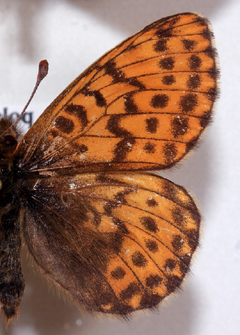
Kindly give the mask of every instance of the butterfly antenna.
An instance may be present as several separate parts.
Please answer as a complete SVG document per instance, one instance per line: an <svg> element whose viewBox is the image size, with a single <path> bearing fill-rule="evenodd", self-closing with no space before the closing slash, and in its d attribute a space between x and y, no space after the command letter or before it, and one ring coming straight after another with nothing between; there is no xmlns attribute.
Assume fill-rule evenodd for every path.
<svg viewBox="0 0 240 335"><path fill-rule="evenodd" d="M25 112L35 94L38 87L41 82L48 73L48 66L49 68L48 62L47 60L43 60L39 62L39 68L36 83L32 93L28 101L23 110L19 116L11 125L1 136L3 135L7 132L20 120L22 116Z"/></svg>

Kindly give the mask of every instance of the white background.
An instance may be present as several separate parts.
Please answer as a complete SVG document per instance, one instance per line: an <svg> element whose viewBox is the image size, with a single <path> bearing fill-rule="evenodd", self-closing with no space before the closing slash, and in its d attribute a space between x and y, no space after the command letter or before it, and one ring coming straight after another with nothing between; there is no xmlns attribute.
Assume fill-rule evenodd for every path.
<svg viewBox="0 0 240 335"><path fill-rule="evenodd" d="M33 269L29 261L24 261L24 271L26 282L26 291L21 306L21 314L18 322L9 326L8 335L50 335L81 334L102 335L116 334L208 335L235 335L240 333L240 213L240 37L240 0L232 0L81 0L36 1L30 0L0 0L0 106L24 106L34 85L39 60L47 58L50 64L49 75L42 83L34 100L34 105L46 107L69 83L97 58L121 41L153 21L179 12L190 11L198 12L209 18L213 27L221 71L221 96L218 102L213 122L196 151L177 169L164 175L190 190L197 200L204 218L200 248L192 264L192 275L188 277L181 292L172 297L156 312L143 313L135 317L128 323L117 320L95 319L90 315L81 313L77 308L66 303ZM4 323L1 319L0 334L6 334Z"/></svg>

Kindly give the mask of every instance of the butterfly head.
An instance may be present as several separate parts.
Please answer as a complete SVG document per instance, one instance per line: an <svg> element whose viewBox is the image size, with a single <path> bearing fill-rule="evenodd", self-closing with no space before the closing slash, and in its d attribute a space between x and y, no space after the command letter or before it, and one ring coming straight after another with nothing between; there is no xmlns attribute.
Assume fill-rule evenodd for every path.
<svg viewBox="0 0 240 335"><path fill-rule="evenodd" d="M12 123L10 119L6 118L1 118L0 121L0 159L6 158L11 156L15 150L17 146L18 140L20 133L17 128L16 125L12 126Z"/></svg>

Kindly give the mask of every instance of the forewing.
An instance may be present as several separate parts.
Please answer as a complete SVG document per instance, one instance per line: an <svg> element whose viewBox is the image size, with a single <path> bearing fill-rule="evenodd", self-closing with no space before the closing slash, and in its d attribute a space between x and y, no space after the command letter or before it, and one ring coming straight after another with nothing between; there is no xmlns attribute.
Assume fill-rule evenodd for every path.
<svg viewBox="0 0 240 335"><path fill-rule="evenodd" d="M163 299L178 288L189 269L189 265L192 255L198 244L200 215L194 202L185 189L163 178L148 174L132 173L126 175L118 173L81 174L71 177L42 179L35 182L26 181L23 187L28 195L25 200L26 212L24 221L24 234L27 245L36 262L44 273L62 288L70 294L77 304L82 305L88 310L123 315L139 309L154 307Z"/></svg>
<svg viewBox="0 0 240 335"><path fill-rule="evenodd" d="M123 170L162 169L170 167L180 160L195 144L210 119L214 102L217 94L217 74L214 49L212 43L213 36L206 19L196 14L182 13L154 22L110 51L91 66L70 85L45 111L24 137L18 146L17 153L21 158L20 166L26 170L48 172L53 170L59 174L106 170Z"/></svg>

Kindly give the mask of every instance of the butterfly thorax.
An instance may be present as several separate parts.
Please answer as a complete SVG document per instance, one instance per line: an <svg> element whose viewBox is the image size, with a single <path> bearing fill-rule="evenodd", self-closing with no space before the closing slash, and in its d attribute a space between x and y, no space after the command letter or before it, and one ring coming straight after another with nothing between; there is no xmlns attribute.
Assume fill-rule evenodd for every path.
<svg viewBox="0 0 240 335"><path fill-rule="evenodd" d="M14 196L16 185L17 185L14 176L16 176L14 164L14 152L17 146L17 138L18 134L16 128L11 128L11 121L5 118L1 118L0 121L0 201L0 209L5 208L9 204L13 205L14 201Z"/></svg>
<svg viewBox="0 0 240 335"><path fill-rule="evenodd" d="M13 153L17 145L17 132L14 128L4 133L8 129L11 124L9 120L5 119L1 119L0 122L0 257L1 261L0 276L0 306L7 318L9 319L17 313L24 289L24 281L21 268L20 253L21 244L20 235L19 213L20 211L20 199L17 190L17 177L15 171Z"/></svg>

